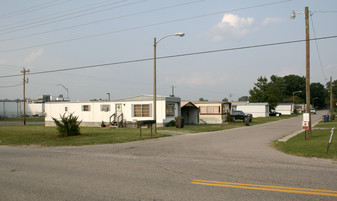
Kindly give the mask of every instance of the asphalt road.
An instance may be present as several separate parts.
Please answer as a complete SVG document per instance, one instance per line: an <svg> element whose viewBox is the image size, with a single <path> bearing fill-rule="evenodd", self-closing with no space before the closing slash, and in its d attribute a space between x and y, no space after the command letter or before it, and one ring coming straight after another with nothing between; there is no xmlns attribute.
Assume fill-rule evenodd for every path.
<svg viewBox="0 0 337 201"><path fill-rule="evenodd" d="M337 163L331 160L298 157L285 154L278 151L271 147L271 142L285 135L295 132L301 128L302 116L266 124L210 133L196 134L119 144L75 147L59 147L49 148L0 146L0 200L73 200L148 200L152 201L181 200L305 200L337 200ZM319 112L313 116L313 121L322 117L323 113ZM312 190L319 189L324 191Z"/></svg>

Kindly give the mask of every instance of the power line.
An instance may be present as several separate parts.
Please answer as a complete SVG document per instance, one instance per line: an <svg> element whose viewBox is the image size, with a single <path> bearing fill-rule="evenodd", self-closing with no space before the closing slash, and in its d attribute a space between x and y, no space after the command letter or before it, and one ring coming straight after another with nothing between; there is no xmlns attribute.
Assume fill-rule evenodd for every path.
<svg viewBox="0 0 337 201"><path fill-rule="evenodd" d="M94 24L100 23L113 20L120 19L124 18L129 17L156 12L167 9L174 8L182 6L184 6L200 2L205 0L196 0L198 1L193 1L180 4L173 5L171 6L163 7L145 11L133 13L126 15L109 18L104 19L100 20L93 21L88 23L79 24L62 28L36 33L23 36L20 36L12 38L4 39L0 40L1 42L25 38L41 35L58 31L66 30L89 25Z"/></svg>
<svg viewBox="0 0 337 201"><path fill-rule="evenodd" d="M22 84L11 85L5 86L0 86L0 88L9 88L13 87L22 86L24 84L20 83Z"/></svg>
<svg viewBox="0 0 337 201"><path fill-rule="evenodd" d="M324 80L327 81L327 79L325 75L321 59L320 52L318 47L318 43L317 40L315 40L316 48L318 56L318 61L319 59L320 66L323 76ZM314 36L316 39L316 33L313 21L312 15L310 15L312 25L313 29Z"/></svg>
<svg viewBox="0 0 337 201"><path fill-rule="evenodd" d="M49 1L45 3L40 4L30 7L21 10L10 12L12 13L8 13L1 15L0 16L0 20L24 14L30 12L40 9L54 6L58 4L61 4L72 0L68 0L61 2L57 3L57 1L53 0L54 1ZM52 5L49 5L50 4Z"/></svg>
<svg viewBox="0 0 337 201"><path fill-rule="evenodd" d="M114 9L128 6L144 2L149 0L141 0L139 1L130 3L122 5L109 8L107 8L100 10L82 14L74 16L67 17L62 19L54 20L56 21L46 22L47 21L63 17L69 15L74 15L72 14L83 12L89 10L95 9L96 8L91 8L83 11L79 11L74 13L66 14L68 15L59 16L52 18L41 20L37 22L33 22L25 25L22 25L5 29L0 30L1 33L0 34L6 34L18 31L29 29L45 25L49 25L58 22L68 20L72 20L72 19L80 17L97 13L105 11ZM111 3L109 4L117 4L125 1L127 0L122 0L117 2ZM42 23L41 24L37 24L40 23ZM45 22L43 23L40 22ZM28 26L31 25L33 26ZM22 27L25 26L27 27Z"/></svg>
<svg viewBox="0 0 337 201"><path fill-rule="evenodd" d="M16 68L21 69L20 67L13 65L4 64L0 64L0 66L3 66L9 68L14 68L12 67Z"/></svg>
<svg viewBox="0 0 337 201"><path fill-rule="evenodd" d="M250 9L255 8L267 6L286 2L287 2L292 0L284 0L276 2L262 4L241 8L223 11L212 13L184 18L162 22L134 27L118 30L107 32L91 35L75 38L59 41L57 41L46 43L30 46L15 49L0 51L0 53L6 53L24 50L39 47L52 45L69 42L73 41L86 39L100 36L109 35L115 33L123 32L128 31L140 29L150 27L156 26L173 23L183 21L191 20L199 18L207 17L215 15L222 14L227 12L231 12Z"/></svg>
<svg viewBox="0 0 337 201"><path fill-rule="evenodd" d="M87 4L87 5L75 8L74 8L60 12L55 13L42 16L41 16L34 18L30 19L26 19L23 21L18 22L14 23L15 24L23 24L28 22L31 23L32 21L48 17L52 16L56 16L61 14L64 13L65 13L79 9L93 6L94 5L98 5L103 3L104 2L109 1L111 0L104 0L103 2L96 2L91 4ZM13 26L13 24L12 22L11 24L1 25L1 27L4 27Z"/></svg>
<svg viewBox="0 0 337 201"><path fill-rule="evenodd" d="M286 41L283 42L271 43L257 45L249 46L238 47L234 48L222 49L206 51L197 52L189 53L182 54L157 57L157 59L165 59L181 57L192 56L206 54L216 53L220 52L231 51L247 49L257 48L264 47L281 45L297 43L307 41L304 39L300 40ZM145 58L141 59L131 60L125 61L115 62L100 64L84 66L76 67L65 68L47 71L33 72L26 75L29 75L45 74L49 73L62 72L75 70L79 70L93 68L108 66L118 65L125 64L135 63L149 61L153 60L153 58ZM337 34L333 36L329 36L311 39L309 40L323 40L337 38ZM21 76L21 74L14 74L16 75L12 75L0 76L0 78L5 78Z"/></svg>

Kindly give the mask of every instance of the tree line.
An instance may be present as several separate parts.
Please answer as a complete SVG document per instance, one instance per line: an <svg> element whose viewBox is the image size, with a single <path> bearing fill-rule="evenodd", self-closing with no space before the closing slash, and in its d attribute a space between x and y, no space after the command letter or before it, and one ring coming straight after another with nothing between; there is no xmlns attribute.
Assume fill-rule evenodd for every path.
<svg viewBox="0 0 337 201"><path fill-rule="evenodd" d="M260 76L257 81L254 85L253 89L249 90L250 98L249 96L249 101L253 103L256 102L268 102L272 110L280 103L287 103L304 104L306 101L306 78L303 76L293 75L289 75L282 77L271 75L269 82L266 77ZM310 88L311 104L316 108L324 108L330 105L330 80L325 86L320 83L311 83ZM337 80L333 80L332 84L334 100L336 100L337 96Z"/></svg>

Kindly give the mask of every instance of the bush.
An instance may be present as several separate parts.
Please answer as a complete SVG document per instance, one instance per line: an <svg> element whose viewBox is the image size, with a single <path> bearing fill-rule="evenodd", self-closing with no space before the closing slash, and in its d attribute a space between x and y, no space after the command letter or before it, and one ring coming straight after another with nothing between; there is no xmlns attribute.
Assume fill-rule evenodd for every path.
<svg viewBox="0 0 337 201"><path fill-rule="evenodd" d="M166 124L166 127L171 127L175 126L176 122L175 120L171 120L170 122Z"/></svg>
<svg viewBox="0 0 337 201"><path fill-rule="evenodd" d="M79 125L80 125L82 121L76 121L78 120L78 116L73 116L73 113L66 117L64 113L63 116L60 115L61 120L60 121L55 118L52 117L57 127L58 132L60 137L75 136L80 135L80 130Z"/></svg>

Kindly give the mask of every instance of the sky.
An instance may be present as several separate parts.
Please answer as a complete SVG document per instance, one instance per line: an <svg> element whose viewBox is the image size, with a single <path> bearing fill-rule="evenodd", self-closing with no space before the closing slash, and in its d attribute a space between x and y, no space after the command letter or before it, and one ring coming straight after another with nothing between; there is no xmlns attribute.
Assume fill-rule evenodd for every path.
<svg viewBox="0 0 337 201"><path fill-rule="evenodd" d="M2 0L0 10L0 99L23 99L23 77L21 72L24 68L30 71L27 75L26 97L36 99L42 95L67 96L66 87L71 101L99 99L107 99L109 92L111 100L147 94L153 95L154 37L158 40L165 36L179 32L185 33L184 37L172 36L164 38L157 45L157 95L170 96L174 88L174 95L184 100L196 101L200 98L219 102L224 98L235 101L242 96L249 96L249 91L260 76L265 76L269 80L271 75L284 76L291 74L305 76L305 41L267 46L262 45L305 40L305 26L304 9L308 5L310 13L309 23L310 31L310 38L334 37L328 39L312 40L310 44L311 82L318 82L325 85L330 79L337 80L337 0L164 0ZM291 11L296 11L296 19L290 19Z"/></svg>

